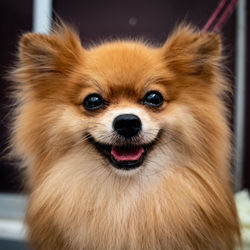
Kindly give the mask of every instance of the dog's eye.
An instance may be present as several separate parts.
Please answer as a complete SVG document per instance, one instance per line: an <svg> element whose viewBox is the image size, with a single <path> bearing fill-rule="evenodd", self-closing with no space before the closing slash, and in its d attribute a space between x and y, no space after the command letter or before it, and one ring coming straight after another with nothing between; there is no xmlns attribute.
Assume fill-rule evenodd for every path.
<svg viewBox="0 0 250 250"><path fill-rule="evenodd" d="M143 104L146 105L153 107L159 107L163 104L164 100L164 99L160 92L154 90L152 91L147 92L143 99Z"/></svg>
<svg viewBox="0 0 250 250"><path fill-rule="evenodd" d="M101 108L105 105L105 100L98 94L94 93L89 95L84 99L83 104L84 108L89 111L93 111L97 110Z"/></svg>

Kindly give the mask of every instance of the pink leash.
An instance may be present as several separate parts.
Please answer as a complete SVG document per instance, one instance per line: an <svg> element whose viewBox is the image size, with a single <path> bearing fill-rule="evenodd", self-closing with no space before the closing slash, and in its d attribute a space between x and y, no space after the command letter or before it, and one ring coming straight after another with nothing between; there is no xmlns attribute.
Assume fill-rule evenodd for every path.
<svg viewBox="0 0 250 250"><path fill-rule="evenodd" d="M223 10L224 5L229 1L227 0L221 0L221 1L218 6L215 10L210 18L203 28L202 31L206 31L211 30L217 32L222 29L222 28L224 25L228 20L235 8L238 1L239 0L231 0L231 1L228 5L224 11ZM214 22L218 17L220 13L221 12L222 12L220 17L216 23L215 23L213 28L211 28Z"/></svg>

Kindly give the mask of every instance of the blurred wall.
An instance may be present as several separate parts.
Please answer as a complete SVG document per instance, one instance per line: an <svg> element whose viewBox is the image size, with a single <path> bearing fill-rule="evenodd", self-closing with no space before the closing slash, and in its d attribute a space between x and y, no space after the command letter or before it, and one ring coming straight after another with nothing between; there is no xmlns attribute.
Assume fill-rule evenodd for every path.
<svg viewBox="0 0 250 250"><path fill-rule="evenodd" d="M22 189L22 179L19 173L15 168L15 166L5 159L6 154L5 152L7 144L7 134L10 127L10 118L11 102L9 98L8 90L10 85L4 78L8 71L13 65L18 41L22 33L32 29L32 0L24 0L20 1L12 0L5 1L0 1L0 32L1 36L0 41L0 191L16 192Z"/></svg>

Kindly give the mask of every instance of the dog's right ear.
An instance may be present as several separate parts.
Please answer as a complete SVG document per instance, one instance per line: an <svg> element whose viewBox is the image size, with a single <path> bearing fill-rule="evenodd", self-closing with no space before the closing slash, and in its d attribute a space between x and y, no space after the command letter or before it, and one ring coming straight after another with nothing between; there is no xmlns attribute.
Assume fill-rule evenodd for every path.
<svg viewBox="0 0 250 250"><path fill-rule="evenodd" d="M162 48L164 56L164 59L168 67L175 72L195 76L209 77L212 73L220 67L220 63L222 59L222 44L220 35L213 32L202 32L198 31L191 26L182 24L176 29L170 37L165 43Z"/></svg>
<svg viewBox="0 0 250 250"><path fill-rule="evenodd" d="M37 82L41 79L45 80L51 78L51 74L64 75L73 71L76 65L82 62L82 57L84 53L78 34L74 30L74 29L65 25L61 25L56 27L51 33L50 35L31 33L23 34L19 43L19 50L18 57L19 61L16 70L13 72L14 80L18 82Z"/></svg>

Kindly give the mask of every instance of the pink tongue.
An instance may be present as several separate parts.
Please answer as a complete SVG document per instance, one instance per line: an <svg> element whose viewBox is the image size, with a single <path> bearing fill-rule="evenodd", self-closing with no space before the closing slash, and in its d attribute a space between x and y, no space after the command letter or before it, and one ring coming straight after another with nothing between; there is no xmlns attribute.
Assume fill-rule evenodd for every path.
<svg viewBox="0 0 250 250"><path fill-rule="evenodd" d="M112 147L111 153L114 158L118 161L134 161L139 159L144 151L143 147L139 147L126 150L116 147Z"/></svg>

